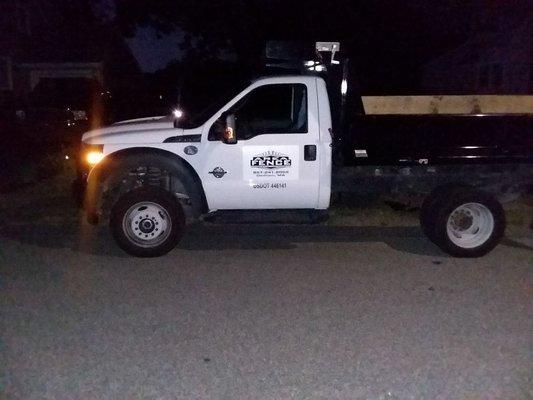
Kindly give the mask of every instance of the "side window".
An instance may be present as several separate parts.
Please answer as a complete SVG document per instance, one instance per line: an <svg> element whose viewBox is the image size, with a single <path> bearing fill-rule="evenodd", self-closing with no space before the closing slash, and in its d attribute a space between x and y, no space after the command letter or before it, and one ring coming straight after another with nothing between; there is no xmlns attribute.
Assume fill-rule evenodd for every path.
<svg viewBox="0 0 533 400"><path fill-rule="evenodd" d="M307 133L307 93L305 84L276 84L262 86L255 89L236 105L234 112L236 119L236 131L238 139L245 140L263 134L274 134Z"/></svg>
<svg viewBox="0 0 533 400"><path fill-rule="evenodd" d="M238 140L246 140L262 134L297 134L307 133L308 129L307 100L307 92L305 84L273 84L256 88L234 105L229 112L235 114L236 131ZM209 134L209 140L219 140L223 129L224 122L220 118L211 128Z"/></svg>

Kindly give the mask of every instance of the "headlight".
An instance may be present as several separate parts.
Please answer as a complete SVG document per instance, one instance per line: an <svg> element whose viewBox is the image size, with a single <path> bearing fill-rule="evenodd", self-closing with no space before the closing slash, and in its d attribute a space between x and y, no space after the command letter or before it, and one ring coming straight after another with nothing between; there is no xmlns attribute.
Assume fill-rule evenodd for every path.
<svg viewBox="0 0 533 400"><path fill-rule="evenodd" d="M92 152L87 153L86 158L87 162L91 165L94 165L98 163L103 159L104 155L102 152L94 151L90 151Z"/></svg>
<svg viewBox="0 0 533 400"><path fill-rule="evenodd" d="M103 149L103 145L84 145L82 148L82 153L81 157L83 161L92 167L100 162L104 157Z"/></svg>

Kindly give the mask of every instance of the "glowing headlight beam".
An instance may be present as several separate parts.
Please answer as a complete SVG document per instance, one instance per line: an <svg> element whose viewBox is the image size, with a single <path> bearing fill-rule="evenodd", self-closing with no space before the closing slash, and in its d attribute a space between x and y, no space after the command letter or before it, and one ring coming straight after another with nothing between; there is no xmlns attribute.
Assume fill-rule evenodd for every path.
<svg viewBox="0 0 533 400"><path fill-rule="evenodd" d="M181 118L183 115L183 111L179 109L174 109L173 112L174 117L177 119Z"/></svg>
<svg viewBox="0 0 533 400"><path fill-rule="evenodd" d="M86 154L86 159L87 163L93 166L100 162L104 157L104 155L102 152L98 151L91 151Z"/></svg>

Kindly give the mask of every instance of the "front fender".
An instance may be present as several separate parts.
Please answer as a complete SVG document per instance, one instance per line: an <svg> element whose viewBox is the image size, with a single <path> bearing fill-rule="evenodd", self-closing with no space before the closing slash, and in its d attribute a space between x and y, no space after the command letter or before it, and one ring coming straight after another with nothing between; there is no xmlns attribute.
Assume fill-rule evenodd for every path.
<svg viewBox="0 0 533 400"><path fill-rule="evenodd" d="M136 148L124 149L108 155L90 171L88 178L84 204L89 222L96 223L103 212L103 194L113 188L109 186L114 176L120 177L139 167L154 167L168 172L173 178L178 180L185 191L191 205L194 218L197 218L207 210L207 203L202 183L197 173L191 165L181 157L169 151L152 148Z"/></svg>

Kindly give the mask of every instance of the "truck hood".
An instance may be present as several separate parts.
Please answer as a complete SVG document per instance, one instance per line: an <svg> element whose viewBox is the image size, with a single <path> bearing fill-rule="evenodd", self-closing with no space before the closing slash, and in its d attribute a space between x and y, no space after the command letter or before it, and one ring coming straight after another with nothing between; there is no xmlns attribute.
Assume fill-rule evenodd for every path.
<svg viewBox="0 0 533 400"><path fill-rule="evenodd" d="M183 134L183 129L178 129L174 127L174 120L172 116L160 116L156 117L152 117L121 121L115 123L107 127L100 128L86 132L82 137L83 142L89 144L113 144L136 143L162 143L167 137Z"/></svg>

